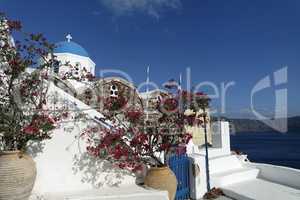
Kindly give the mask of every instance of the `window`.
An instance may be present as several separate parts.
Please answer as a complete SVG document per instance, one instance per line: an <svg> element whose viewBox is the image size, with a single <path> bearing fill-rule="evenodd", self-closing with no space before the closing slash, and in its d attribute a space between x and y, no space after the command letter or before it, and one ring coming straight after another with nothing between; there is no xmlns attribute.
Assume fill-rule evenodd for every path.
<svg viewBox="0 0 300 200"><path fill-rule="evenodd" d="M116 85L111 85L110 88L110 96L113 97L118 97L118 89Z"/></svg>

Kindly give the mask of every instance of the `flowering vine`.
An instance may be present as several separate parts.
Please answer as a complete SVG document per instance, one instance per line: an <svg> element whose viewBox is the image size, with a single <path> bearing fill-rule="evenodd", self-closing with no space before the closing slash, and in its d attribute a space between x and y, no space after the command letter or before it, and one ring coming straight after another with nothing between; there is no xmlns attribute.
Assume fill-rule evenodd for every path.
<svg viewBox="0 0 300 200"><path fill-rule="evenodd" d="M50 131L55 128L60 117L58 112L50 112L47 108L47 100L48 82L50 69L56 61L52 54L54 45L50 44L42 34L28 34L23 32L21 23L18 21L7 20L7 18L4 14L0 14L0 150L25 150L28 140L37 141L50 138ZM19 41L13 41L12 36L18 31ZM28 72L29 69L35 69L32 73Z"/></svg>
<svg viewBox="0 0 300 200"><path fill-rule="evenodd" d="M202 124L202 122L197 119L196 114L200 109L208 107L210 99L204 93L190 93L186 91L177 90L175 93L170 93L164 98L157 99L154 117L142 109L138 108L135 104L131 105L127 105L127 102L121 92L118 97L108 97L104 102L104 110L109 112L104 112L109 119L113 122L113 127L108 129L92 127L87 128L81 135L87 139L87 151L92 155L99 158L108 160L115 164L119 167L135 171L141 169L142 165L158 166L162 166L166 165L166 160L167 156L173 153L181 153L185 152L185 147L192 137L190 133L186 132L185 125L195 125L195 123Z"/></svg>

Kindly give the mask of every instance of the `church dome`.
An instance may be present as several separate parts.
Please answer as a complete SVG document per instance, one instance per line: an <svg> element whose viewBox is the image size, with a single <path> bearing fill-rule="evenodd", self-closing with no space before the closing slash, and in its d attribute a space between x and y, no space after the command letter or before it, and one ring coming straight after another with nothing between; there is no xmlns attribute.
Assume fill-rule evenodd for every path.
<svg viewBox="0 0 300 200"><path fill-rule="evenodd" d="M80 45L72 41L63 41L55 44L54 54L55 53L69 53L81 56L88 57L90 57L89 56L86 50Z"/></svg>

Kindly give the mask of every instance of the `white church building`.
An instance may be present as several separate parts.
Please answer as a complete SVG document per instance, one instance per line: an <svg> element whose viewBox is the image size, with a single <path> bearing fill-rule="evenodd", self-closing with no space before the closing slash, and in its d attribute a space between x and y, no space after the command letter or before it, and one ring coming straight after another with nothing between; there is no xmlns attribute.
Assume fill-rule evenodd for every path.
<svg viewBox="0 0 300 200"><path fill-rule="evenodd" d="M86 50L81 46L75 42L71 41L72 39L71 35L70 34L66 36L67 40L68 41L63 41L56 43L56 47L54 51L54 53L57 59L63 63L70 62L73 66L77 66L78 67L78 71L82 71L84 67L88 72L89 72L94 75L95 75L95 65L96 65L90 57ZM59 71L60 75L64 74L68 71L70 70L68 66L60 66Z"/></svg>

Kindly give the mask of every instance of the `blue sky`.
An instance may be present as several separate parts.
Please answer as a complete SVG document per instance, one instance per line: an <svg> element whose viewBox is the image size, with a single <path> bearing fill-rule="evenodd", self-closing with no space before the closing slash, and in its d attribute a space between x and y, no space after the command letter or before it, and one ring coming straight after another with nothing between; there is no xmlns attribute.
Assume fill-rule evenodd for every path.
<svg viewBox="0 0 300 200"><path fill-rule="evenodd" d="M150 79L160 85L171 78L178 78L181 72L185 78L186 67L191 67L193 85L206 81L211 81L219 87L222 82L234 81L235 85L227 90L226 105L227 115L234 117L249 117L250 95L251 90L258 81L266 76L283 67L288 65L288 83L279 87L288 89L288 110L290 116L300 115L299 77L300 73L300 1L296 0L191 0L75 0L53 0L49 1L27 0L0 0L0 9L12 18L21 20L26 31L31 32L43 32L51 42L62 41L67 33L71 33L74 41L80 44L87 50L97 66L97 70L111 68L122 70L129 74L137 85L146 79L146 66L151 65ZM274 96L275 86L260 92L255 99L255 106L265 114L273 114L275 100ZM213 101L214 108L220 108L220 98ZM202 88L206 93L212 93L210 88Z"/></svg>

